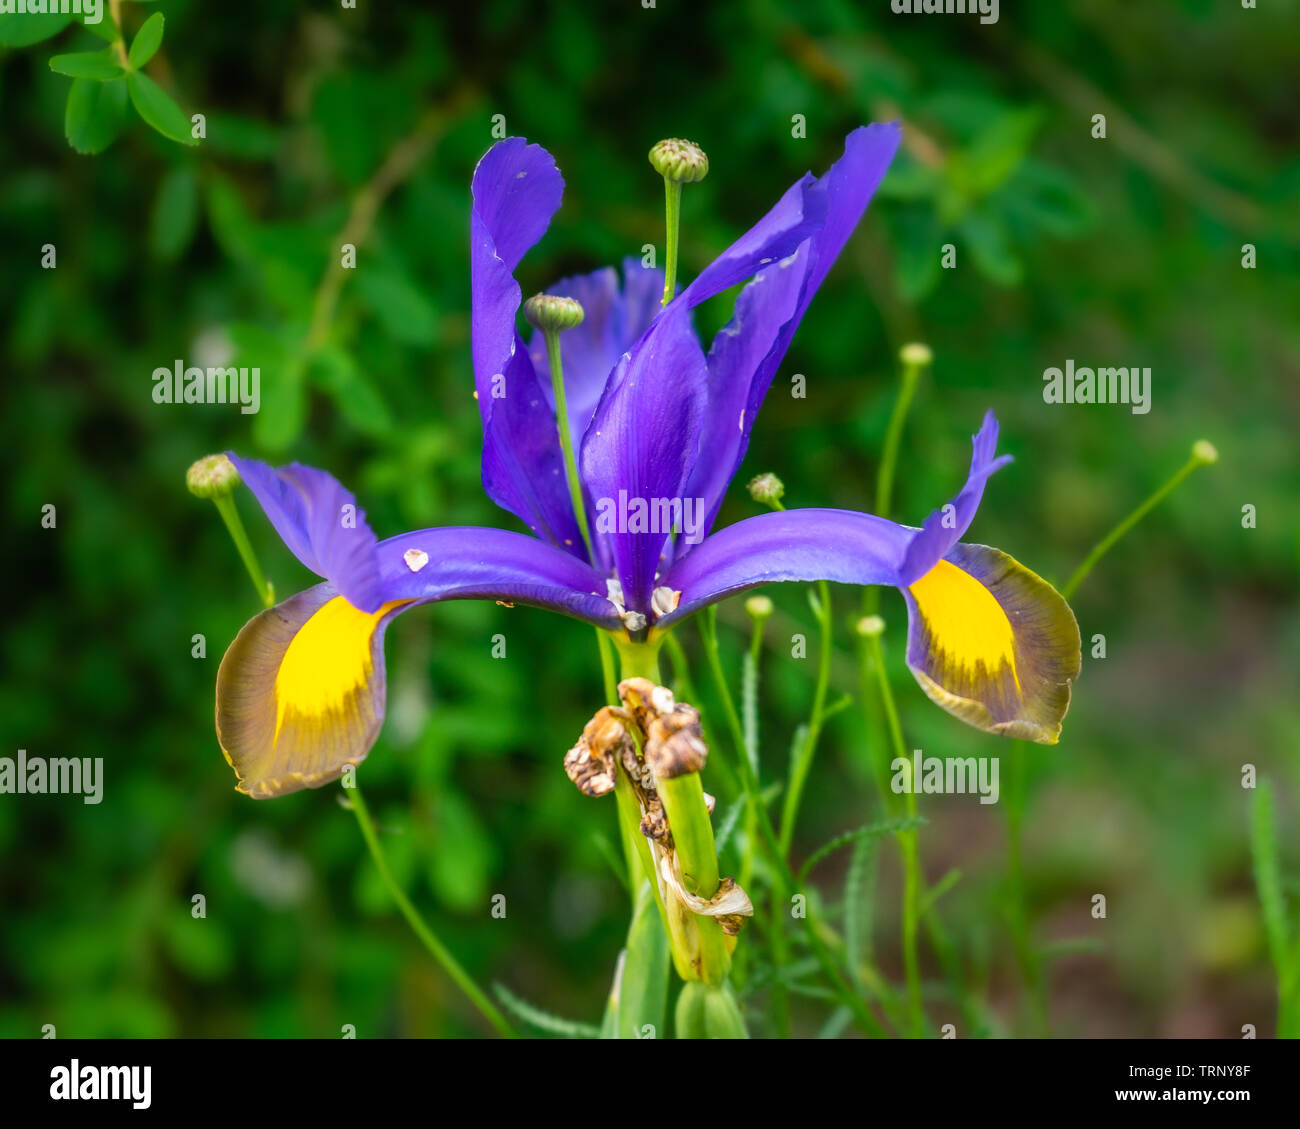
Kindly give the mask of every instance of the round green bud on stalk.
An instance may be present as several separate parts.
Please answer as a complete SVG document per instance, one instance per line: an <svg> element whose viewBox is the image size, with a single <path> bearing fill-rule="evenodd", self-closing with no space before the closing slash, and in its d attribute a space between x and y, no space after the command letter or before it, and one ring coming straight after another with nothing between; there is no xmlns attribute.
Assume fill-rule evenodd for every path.
<svg viewBox="0 0 1300 1129"><path fill-rule="evenodd" d="M879 615L869 615L859 619L856 625L856 632L863 637L879 637L885 629L885 621Z"/></svg>
<svg viewBox="0 0 1300 1129"><path fill-rule="evenodd" d="M649 160L653 168L667 180L681 184L698 182L706 178L709 168L709 162L706 153L697 145L685 139L665 139L656 144L649 152Z"/></svg>
<svg viewBox="0 0 1300 1129"><path fill-rule="evenodd" d="M1207 440L1202 439L1195 442L1192 449L1192 456L1200 463L1204 465L1212 465L1218 462L1219 454L1214 445Z"/></svg>
<svg viewBox="0 0 1300 1129"><path fill-rule="evenodd" d="M784 488L782 481L775 475L768 472L757 476L748 483L748 491L754 500L774 507L783 498Z"/></svg>
<svg viewBox="0 0 1300 1129"><path fill-rule="evenodd" d="M191 465L186 474L186 484L189 491L196 497L207 499L213 499L229 495L242 483L238 472L225 453L203 457Z"/></svg>
<svg viewBox="0 0 1300 1129"><path fill-rule="evenodd" d="M929 346L922 343L913 342L903 346L900 352L900 358L903 364L913 367L922 367L930 364L933 359L932 351Z"/></svg>
<svg viewBox="0 0 1300 1129"><path fill-rule="evenodd" d="M538 294L528 299L523 306L524 318L536 328L544 332L559 332L573 328L581 324L584 319L584 309L575 299L546 294Z"/></svg>
<svg viewBox="0 0 1300 1129"><path fill-rule="evenodd" d="M753 619L762 622L772 615L774 606L769 597L762 595L757 595L746 599L744 606L746 613Z"/></svg>

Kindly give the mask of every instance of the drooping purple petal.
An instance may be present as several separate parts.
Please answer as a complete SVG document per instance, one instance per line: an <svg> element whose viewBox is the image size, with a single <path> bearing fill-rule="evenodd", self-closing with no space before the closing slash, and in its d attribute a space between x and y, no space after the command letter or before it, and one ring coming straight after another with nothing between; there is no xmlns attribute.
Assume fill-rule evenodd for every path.
<svg viewBox="0 0 1300 1129"><path fill-rule="evenodd" d="M804 241L780 258L765 265L739 296L732 321L718 334L709 352L709 409L697 464L688 489L691 494L705 498L708 515L706 528L712 524L727 487L745 455L754 420L808 306L862 216L891 161L899 143L900 131L896 123L864 126L847 135L843 156L819 179L806 176L789 191L799 198L802 214L818 219ZM779 207L793 214L795 203L785 199Z"/></svg>
<svg viewBox="0 0 1300 1129"><path fill-rule="evenodd" d="M561 201L564 183L549 152L520 138L510 138L496 144L481 160L473 177L471 218L472 348L476 390L484 431L483 482L486 493L499 505L521 518L535 533L577 555L585 555L567 490L552 408L515 326L522 295L513 273L524 253L542 237Z"/></svg>
<svg viewBox="0 0 1300 1129"><path fill-rule="evenodd" d="M969 527L979 508L985 484L989 476L1013 460L1010 455L995 457L998 434L998 422L991 410L986 413L979 431L973 438L973 451L968 479L959 494L942 508L931 513L910 545L903 564L903 584L909 584L925 574L954 547Z"/></svg>
<svg viewBox="0 0 1300 1129"><path fill-rule="evenodd" d="M715 532L690 552L680 557L665 573L658 583L682 594L676 610L657 621L662 627L730 594L773 582L825 580L858 585L897 585L902 583L902 566L909 543L918 531L872 515L839 509L796 509L757 515Z"/></svg>
<svg viewBox="0 0 1300 1129"><path fill-rule="evenodd" d="M597 514L593 536L607 535L628 610L648 610L661 554L670 531L660 518L660 502L682 501L683 489L696 454L705 405L705 358L690 323L688 305L678 302L669 306L615 369L584 437L580 461L581 477ZM640 507L644 521L638 520L636 507Z"/></svg>
<svg viewBox="0 0 1300 1129"><path fill-rule="evenodd" d="M245 484L249 487L284 543L303 565L332 584L354 606L366 612L374 612L381 604L379 572L375 556L376 538L354 496L327 472L296 463L277 469L262 462L227 453Z"/></svg>
<svg viewBox="0 0 1300 1129"><path fill-rule="evenodd" d="M617 628L622 625L607 597L605 580L593 567L565 552L520 533L483 527L441 527L405 533L379 543L377 551L383 601L411 600L425 602L458 599L489 599L545 608L601 626Z"/></svg>

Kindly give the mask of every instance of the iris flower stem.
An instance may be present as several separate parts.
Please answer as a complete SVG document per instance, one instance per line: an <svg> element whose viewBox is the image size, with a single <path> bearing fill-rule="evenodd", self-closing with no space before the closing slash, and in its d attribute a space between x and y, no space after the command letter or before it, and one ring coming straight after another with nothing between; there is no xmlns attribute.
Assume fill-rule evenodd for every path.
<svg viewBox="0 0 1300 1129"><path fill-rule="evenodd" d="M269 608L275 603L274 588L267 580L249 540L231 494L213 496L213 501L226 526L251 579L258 596L264 607Z"/></svg>
<svg viewBox="0 0 1300 1129"><path fill-rule="evenodd" d="M783 857L788 861L800 802L824 723L825 705L828 690L832 655L833 627L829 584L819 580L817 617L819 625L819 653L817 678L806 739L793 766L783 805L779 846Z"/></svg>
<svg viewBox="0 0 1300 1129"><path fill-rule="evenodd" d="M500 1035L507 1037L518 1037L516 1033L501 1013L438 938L413 905L395 878L384 854L372 818L356 784L347 789L348 805L354 813L372 858L387 888L402 914L426 949Z"/></svg>
<svg viewBox="0 0 1300 1129"><path fill-rule="evenodd" d="M769 933L772 940L773 962L778 969L789 962L783 924L797 883L779 846L777 835L762 797L758 779L745 746L743 728L720 661L713 608L708 608L700 618L700 628L709 668L735 743L737 761L749 811L756 818L761 842L771 869L772 891L772 916ZM842 1004L849 1009L862 1031L867 1034L882 1034L883 1030L873 1014L842 974L821 934L819 922L809 904L802 920L810 949ZM788 1000L784 984L772 984L773 1018L778 1034L789 1036Z"/></svg>
<svg viewBox="0 0 1300 1129"><path fill-rule="evenodd" d="M928 356L919 363L917 353L909 353L908 347L904 351L901 381L888 424L877 477L874 513L881 518L888 517L892 501L892 492L903 430L921 374L928 363ZM865 615L877 614L880 602L880 589L876 586L868 586L863 593L863 611Z"/></svg>
<svg viewBox="0 0 1300 1129"><path fill-rule="evenodd" d="M661 306L667 306L674 296L676 280L682 187L681 183L665 177L666 233L665 260L665 285Z"/></svg>
<svg viewBox="0 0 1300 1129"><path fill-rule="evenodd" d="M1184 465L1163 485L1138 506L1093 547L1083 561L1061 588L1061 594L1068 601L1104 555L1125 535L1199 467L1212 464L1218 458L1209 444L1198 443L1194 446L1192 455Z"/></svg>
<svg viewBox="0 0 1300 1129"><path fill-rule="evenodd" d="M555 330L543 330L550 371L559 441L563 457L568 488L575 516L590 562L595 564L595 557L587 519L581 484L578 474L567 410L567 402L563 374L559 332Z"/></svg>
<svg viewBox="0 0 1300 1129"><path fill-rule="evenodd" d="M908 1011L911 1034L916 1038L924 1034L925 1018L922 1000L917 939L919 924L919 902L923 882L919 856L919 831L915 825L898 834L904 869L904 895L902 941L908 996ZM867 640L878 681L879 690L895 755L910 766L897 710L885 670L883 652L879 634L873 634ZM914 781L909 781L904 803L905 814L914 817L919 814Z"/></svg>

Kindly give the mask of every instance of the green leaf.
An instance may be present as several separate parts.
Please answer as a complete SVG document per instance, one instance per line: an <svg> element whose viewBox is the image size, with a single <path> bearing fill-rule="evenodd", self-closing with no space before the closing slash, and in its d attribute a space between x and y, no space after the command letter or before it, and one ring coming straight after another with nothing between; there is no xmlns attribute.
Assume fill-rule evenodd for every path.
<svg viewBox="0 0 1300 1129"><path fill-rule="evenodd" d="M1251 844L1255 881L1263 912L1270 953L1280 978L1286 970L1287 928L1285 906L1281 888L1278 845L1275 826L1271 784L1266 780L1259 780L1253 800L1251 831Z"/></svg>
<svg viewBox="0 0 1300 1129"><path fill-rule="evenodd" d="M109 81L122 78L125 73L111 47L98 51L55 55L49 61L50 69L57 73L72 77L101 81Z"/></svg>
<svg viewBox="0 0 1300 1129"><path fill-rule="evenodd" d="M394 267L377 265L368 267L364 265L355 273L358 294L380 321L388 334L397 340L410 345L430 345L436 338L439 325L437 311L416 285Z"/></svg>
<svg viewBox="0 0 1300 1129"><path fill-rule="evenodd" d="M191 136L190 121L171 97L146 75L137 72L128 75L127 83L132 103L142 119L163 136L186 145L196 145L197 141Z"/></svg>
<svg viewBox="0 0 1300 1129"><path fill-rule="evenodd" d="M72 18L71 14L24 14L7 14L0 22L0 46L15 47L25 47L45 40L57 34L64 29Z"/></svg>
<svg viewBox="0 0 1300 1129"><path fill-rule="evenodd" d="M873 839L905 831L924 825L927 821L921 816L905 816L865 825L835 837L813 853L804 864L799 873L796 885L802 885L815 866L833 852L851 843L864 839Z"/></svg>
<svg viewBox="0 0 1300 1129"><path fill-rule="evenodd" d="M502 984L496 982L493 986L494 993L502 1005L519 1019L543 1032L566 1038L597 1038L601 1032L596 1026L567 1019L548 1012L513 994Z"/></svg>
<svg viewBox="0 0 1300 1129"><path fill-rule="evenodd" d="M331 397L343 418L361 433L381 439L390 434L393 428L393 419L387 405L372 382L360 371L350 354L336 345L328 345L318 350L310 359L310 369L313 379Z"/></svg>
<svg viewBox="0 0 1300 1129"><path fill-rule="evenodd" d="M148 63L157 51L162 42L164 27L164 17L162 13L154 13L141 26L132 42L128 56L129 63L132 68L139 69Z"/></svg>
<svg viewBox="0 0 1300 1129"><path fill-rule="evenodd" d="M126 121L127 90L125 82L103 82L78 78L72 83L67 98L65 118L65 134L70 145L77 153L94 154L103 151L119 134Z"/></svg>
<svg viewBox="0 0 1300 1129"><path fill-rule="evenodd" d="M198 211L198 176L193 166L188 164L172 169L161 182L154 204L149 231L149 249L154 257L164 262L174 262L190 243L196 227Z"/></svg>
<svg viewBox="0 0 1300 1129"><path fill-rule="evenodd" d="M611 995L614 1005L614 1038L664 1037L669 967L668 943L655 898L647 882L642 882L638 891L627 943Z"/></svg>
<svg viewBox="0 0 1300 1129"><path fill-rule="evenodd" d="M856 841L845 883L844 908L844 934L845 958L851 978L858 991L862 991L862 965L871 956L877 861L877 839L863 836Z"/></svg>
<svg viewBox="0 0 1300 1129"><path fill-rule="evenodd" d="M284 336L252 324L243 323L229 326L229 334L235 346L236 356L230 363L235 366L258 370L260 400L259 411L253 416L252 431L255 442L270 451L280 451L290 446L299 436L306 419L307 400L302 361L289 347Z"/></svg>

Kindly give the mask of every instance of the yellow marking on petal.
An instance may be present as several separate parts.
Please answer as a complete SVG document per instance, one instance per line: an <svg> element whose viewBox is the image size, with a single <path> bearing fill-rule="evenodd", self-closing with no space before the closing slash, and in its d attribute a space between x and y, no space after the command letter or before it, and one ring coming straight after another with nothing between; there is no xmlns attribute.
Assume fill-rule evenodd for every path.
<svg viewBox="0 0 1300 1129"><path fill-rule="evenodd" d="M909 587L929 630L932 644L947 660L975 676L981 663L989 676L1005 666L1010 669L1018 693L1021 688L1015 661L1015 634L1005 611L987 587L975 578L949 561L940 560L930 571Z"/></svg>
<svg viewBox="0 0 1300 1129"><path fill-rule="evenodd" d="M385 604L374 613L361 612L341 596L336 596L321 607L297 632L285 652L276 677L275 692L277 707L275 738L279 737L287 713L320 717L342 710L351 694L366 683L372 671L371 637L385 615L408 601L396 601Z"/></svg>

